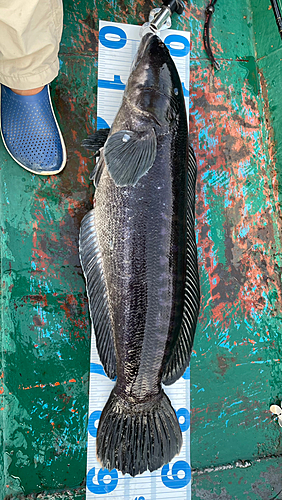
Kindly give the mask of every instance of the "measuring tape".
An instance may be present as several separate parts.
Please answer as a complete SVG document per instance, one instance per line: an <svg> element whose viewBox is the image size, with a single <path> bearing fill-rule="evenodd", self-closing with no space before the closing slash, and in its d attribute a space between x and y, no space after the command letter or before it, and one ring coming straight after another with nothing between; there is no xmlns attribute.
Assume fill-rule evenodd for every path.
<svg viewBox="0 0 282 500"><path fill-rule="evenodd" d="M171 386L163 387L170 400L178 418L183 437L183 444L180 454L168 464L152 473L148 471L134 478L127 474L124 476L115 469L110 472L102 468L96 457L96 438L99 419L104 406L115 383L106 376L102 366L96 349L94 332L92 330L89 400L86 500L100 500L110 498L116 500L191 500L190 435L190 369L188 368L182 377ZM111 126L121 103L124 89L130 73L131 64L137 51L140 41L139 35L140 26L100 21L99 26L98 81L97 129ZM159 35L169 49L177 68L183 87L187 116L187 120L189 115L189 74L190 52L190 33L172 30L163 30Z"/></svg>

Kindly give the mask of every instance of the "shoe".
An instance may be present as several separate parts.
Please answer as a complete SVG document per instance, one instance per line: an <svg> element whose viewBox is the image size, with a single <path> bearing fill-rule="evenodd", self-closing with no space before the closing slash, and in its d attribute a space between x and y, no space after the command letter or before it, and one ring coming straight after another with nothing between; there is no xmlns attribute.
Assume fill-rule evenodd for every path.
<svg viewBox="0 0 282 500"><path fill-rule="evenodd" d="M5 147L14 160L25 169L34 174L45 175L50 175L57 174L62 171L66 163L66 150L63 138L54 113L51 100L49 86L45 86L42 91L35 95L27 96L18 95L9 88L1 84L1 113L0 118L1 130L1 134Z"/></svg>

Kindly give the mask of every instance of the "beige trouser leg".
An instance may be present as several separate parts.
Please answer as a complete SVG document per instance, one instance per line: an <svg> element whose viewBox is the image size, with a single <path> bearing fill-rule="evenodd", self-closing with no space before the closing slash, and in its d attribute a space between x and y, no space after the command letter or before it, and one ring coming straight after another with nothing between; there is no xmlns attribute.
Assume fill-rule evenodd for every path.
<svg viewBox="0 0 282 500"><path fill-rule="evenodd" d="M59 68L58 54L63 24L63 9L62 0L0 0L0 83L15 89L24 90L36 88L51 82L57 76Z"/></svg>

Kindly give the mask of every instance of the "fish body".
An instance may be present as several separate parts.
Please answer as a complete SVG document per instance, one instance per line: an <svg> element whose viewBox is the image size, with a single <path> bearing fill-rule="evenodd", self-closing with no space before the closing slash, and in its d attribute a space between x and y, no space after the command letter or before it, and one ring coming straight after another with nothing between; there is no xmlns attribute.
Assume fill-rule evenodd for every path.
<svg viewBox="0 0 282 500"><path fill-rule="evenodd" d="M199 307L199 287L194 227L194 207L196 172L196 163L191 155L189 162L187 119L181 83L177 71L167 48L156 35L146 34L142 40L124 94L122 103L100 153L100 158L93 175L96 186L95 208L86 215L82 223L80 238L80 257L86 280L92 321L94 326L98 351L106 373L112 378L117 377L116 384L101 415L97 436L97 454L103 465L109 469L115 468L133 476L148 469L153 471L169 461L181 450L182 437L176 414L162 388L162 383L171 384L183 374L189 362Z"/></svg>

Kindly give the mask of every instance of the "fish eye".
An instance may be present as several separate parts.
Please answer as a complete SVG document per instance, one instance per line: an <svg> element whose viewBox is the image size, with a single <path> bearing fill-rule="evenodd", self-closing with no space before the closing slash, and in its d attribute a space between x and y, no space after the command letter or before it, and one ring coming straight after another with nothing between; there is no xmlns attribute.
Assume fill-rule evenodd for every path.
<svg viewBox="0 0 282 500"><path fill-rule="evenodd" d="M174 88L174 94L177 96L179 93L178 88Z"/></svg>

